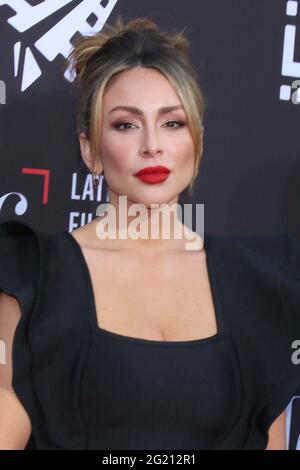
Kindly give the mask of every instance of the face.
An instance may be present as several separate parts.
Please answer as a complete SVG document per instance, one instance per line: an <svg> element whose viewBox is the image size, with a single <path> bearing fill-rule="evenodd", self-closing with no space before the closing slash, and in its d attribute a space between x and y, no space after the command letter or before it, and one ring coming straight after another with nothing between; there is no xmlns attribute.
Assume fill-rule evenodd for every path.
<svg viewBox="0 0 300 470"><path fill-rule="evenodd" d="M179 195L189 184L193 176L195 160L193 140L187 124L186 116L177 93L166 77L156 70L143 67L140 67L119 73L110 82L103 97L102 116L102 132L100 148L101 167L97 168L98 173L103 170L107 184L110 203L116 202L119 196L127 196L128 205L132 203L142 203L149 207L153 204L176 203ZM150 183L135 176L140 169L153 166L165 166L169 171L168 177L164 180L154 179L155 183ZM89 144L82 133L80 137L81 152L86 164L90 167L89 156ZM159 109L167 107L178 107L178 109L170 110L160 113ZM122 106L139 108L137 110L129 109L113 108Z"/></svg>

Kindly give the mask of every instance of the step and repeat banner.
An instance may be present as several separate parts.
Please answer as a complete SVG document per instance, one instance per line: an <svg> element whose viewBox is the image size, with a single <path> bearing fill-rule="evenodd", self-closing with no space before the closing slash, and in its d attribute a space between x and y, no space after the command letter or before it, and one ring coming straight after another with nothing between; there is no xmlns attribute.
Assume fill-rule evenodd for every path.
<svg viewBox="0 0 300 470"><path fill-rule="evenodd" d="M92 176L82 162L75 132L75 112L78 97L70 73L63 71L62 66L77 35L95 32L101 29L105 22L113 22L121 14L126 20L143 15L153 19L165 30L184 30L191 43L190 55L196 69L206 102L204 149L199 176L192 196L183 193L181 202L204 203L205 230L220 235L287 232L300 242L300 1L272 0L192 0L184 1L162 0L0 0L0 221L19 219L46 231L72 230L89 222L96 217L96 210L100 202L106 200L105 184L101 181L96 192L93 188ZM300 397L295 396L287 409L287 436L290 449L300 448Z"/></svg>

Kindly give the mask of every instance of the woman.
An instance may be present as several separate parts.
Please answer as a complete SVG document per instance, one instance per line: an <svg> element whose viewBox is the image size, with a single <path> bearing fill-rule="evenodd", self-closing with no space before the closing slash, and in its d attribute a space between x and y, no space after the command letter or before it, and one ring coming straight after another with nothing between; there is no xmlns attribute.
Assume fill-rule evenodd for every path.
<svg viewBox="0 0 300 470"><path fill-rule="evenodd" d="M187 53L188 42L182 34L170 34L160 31L155 23L147 19L135 19L125 26L119 20L114 28L105 27L101 33L78 40L67 62L75 68L81 89L78 130L83 161L97 179L105 174L110 205L117 217L110 219L108 238L102 237L106 227L106 215L102 214L90 223L72 232L46 234L21 222L11 221L1 224L1 291L0 316L1 336L7 346L7 365L2 366L0 404L0 448L73 449L285 449L285 408L300 387L300 368L292 359L292 341L300 337L300 253L287 235L236 237L220 237L205 232L200 249L186 249L191 233L176 216L171 219L170 237L163 238L162 224L155 218L159 207L175 205L182 191L193 186L202 156L204 100ZM134 204L144 209L141 225L146 237L134 237ZM120 196L127 196L127 210L120 209ZM182 237L174 236L179 228L186 228ZM151 237L151 227L157 230L158 238ZM160 167L154 176L152 167ZM198 234L194 234L197 242L202 240ZM147 168L148 175L139 173Z"/></svg>

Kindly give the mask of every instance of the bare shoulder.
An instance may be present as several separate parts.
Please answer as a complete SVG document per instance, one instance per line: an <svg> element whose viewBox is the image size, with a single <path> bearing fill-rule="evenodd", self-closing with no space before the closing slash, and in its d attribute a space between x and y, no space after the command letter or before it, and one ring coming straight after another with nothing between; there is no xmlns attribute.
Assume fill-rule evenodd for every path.
<svg viewBox="0 0 300 470"><path fill-rule="evenodd" d="M4 292L0 292L0 323L1 327L0 329L1 333L1 337L6 335L10 335L11 340L14 334L14 331L21 317L21 310L18 301L13 296L9 295Z"/></svg>
<svg viewBox="0 0 300 470"><path fill-rule="evenodd" d="M94 249L96 248L101 249L103 246L103 250L106 246L106 241L97 236L97 226L98 220L94 220L90 222L83 226L73 230L70 232L71 234L82 248L89 248Z"/></svg>
<svg viewBox="0 0 300 470"><path fill-rule="evenodd" d="M30 419L25 409L15 393L12 384L13 369L12 366L12 351L15 332L18 323L21 317L19 305L15 298L1 291L0 296L0 338L4 346L4 356L0 363L0 407L1 411L0 430L0 450L11 450L24 449L31 433L31 424Z"/></svg>
<svg viewBox="0 0 300 470"><path fill-rule="evenodd" d="M3 292L0 292L0 338L2 342L5 346L4 355L4 363L1 362L0 389L3 388L11 389L11 381L12 349L14 336L16 328L21 317L21 313L19 305L17 301L14 297L10 296Z"/></svg>

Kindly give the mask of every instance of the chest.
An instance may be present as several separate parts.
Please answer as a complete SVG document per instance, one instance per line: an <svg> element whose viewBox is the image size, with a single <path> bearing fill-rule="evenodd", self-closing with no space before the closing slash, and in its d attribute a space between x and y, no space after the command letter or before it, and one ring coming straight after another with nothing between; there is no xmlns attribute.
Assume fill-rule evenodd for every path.
<svg viewBox="0 0 300 470"><path fill-rule="evenodd" d="M89 270L93 288L97 320L99 328L127 336L154 340L177 341L193 340L212 336L217 333L217 325L213 291L210 280L206 255L204 251L193 253L189 252L170 254L149 259L130 254L101 250L86 249L83 251Z"/></svg>

